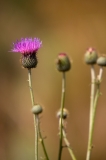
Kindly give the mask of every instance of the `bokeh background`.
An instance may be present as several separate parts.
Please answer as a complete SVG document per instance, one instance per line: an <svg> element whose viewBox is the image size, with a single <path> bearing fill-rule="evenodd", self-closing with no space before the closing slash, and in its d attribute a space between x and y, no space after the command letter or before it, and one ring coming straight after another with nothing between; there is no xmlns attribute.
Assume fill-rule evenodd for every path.
<svg viewBox="0 0 106 160"><path fill-rule="evenodd" d="M42 104L44 111L41 117L41 127L43 136L46 136L45 143L51 160L57 159L58 151L58 120L56 117L56 113L60 106L61 90L61 79L62 75L56 69L55 60L59 52L66 52L72 60L72 67L71 71L67 73L66 98L65 106L69 110L70 114L67 123L67 136L75 153L77 158L81 160L85 160L86 154L88 133L89 111L90 87L90 67L84 63L83 56L88 47L95 47L99 53L106 53L106 0L79 0L81 1L73 0L26 0L1 0L0 3L0 75L0 160L34 160L34 136L33 117L31 111L31 103L27 79L27 70L22 68L19 62L20 54L9 52L14 41L23 37L39 37L43 43L43 47L39 50L38 57L39 62L37 68L32 70L33 85L35 98L36 102ZM106 70L104 69L103 78L101 88L102 95L99 100L97 111L93 141L94 148L92 154L92 160L106 160L106 97L105 99L106 91ZM62 159L70 160L69 154L66 148L63 151ZM43 156L42 148L40 145L40 155ZM96 72L99 73L99 67L96 65Z"/></svg>

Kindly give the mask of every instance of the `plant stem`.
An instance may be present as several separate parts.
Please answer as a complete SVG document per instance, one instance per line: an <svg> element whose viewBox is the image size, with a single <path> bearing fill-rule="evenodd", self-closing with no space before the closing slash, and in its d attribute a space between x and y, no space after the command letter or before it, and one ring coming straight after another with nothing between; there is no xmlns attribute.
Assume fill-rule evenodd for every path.
<svg viewBox="0 0 106 160"><path fill-rule="evenodd" d="M34 119L35 133L35 160L38 160L38 141L39 137L38 128L39 124L38 115L36 115L38 114L34 115Z"/></svg>
<svg viewBox="0 0 106 160"><path fill-rule="evenodd" d="M93 134L94 128L94 124L96 112L97 104L100 93L100 84L98 84L98 87L96 93L94 103L94 104L93 108L94 106L92 116L92 121L90 133L89 138L89 146L87 154L87 159L85 160L90 160L92 148L93 148L92 143Z"/></svg>
<svg viewBox="0 0 106 160"><path fill-rule="evenodd" d="M58 160L61 160L62 152L62 147L63 137L62 126L63 128L62 123L63 112L65 101L65 84L66 86L65 82L66 84L65 72L63 72L62 77L62 89L61 102L61 111L60 124L59 126L60 130L60 138L59 147L59 151Z"/></svg>
<svg viewBox="0 0 106 160"><path fill-rule="evenodd" d="M91 91L90 104L90 119L89 123L90 127L89 125L89 132L91 127L92 122L92 118L93 106L94 102L95 90L96 77L95 74L94 66L92 64L91 69Z"/></svg>
<svg viewBox="0 0 106 160"><path fill-rule="evenodd" d="M31 69L28 69L28 79L30 92L31 97L32 107L35 105L34 98L33 89L32 88L32 84L31 73Z"/></svg>
<svg viewBox="0 0 106 160"><path fill-rule="evenodd" d="M101 81L103 72L103 68L101 66L98 77L97 78L99 82Z"/></svg>
<svg viewBox="0 0 106 160"><path fill-rule="evenodd" d="M92 141L94 128L94 124L96 112L97 104L100 93L100 85L102 76L103 70L104 69L100 68L100 72L97 78L97 82L95 82L96 88L96 93L94 99L93 97L93 102L92 106L93 104L91 111L92 111L90 117L90 122L89 135L88 144L87 155L86 160L90 160L92 148L93 146L92 145Z"/></svg>
<svg viewBox="0 0 106 160"><path fill-rule="evenodd" d="M38 129L39 133L40 140L39 138L40 143L41 142L45 156L46 160L50 160L49 159L46 149L43 138L42 139L42 135L40 129L40 128L40 123L38 127L39 127Z"/></svg>
<svg viewBox="0 0 106 160"><path fill-rule="evenodd" d="M90 155L89 151L90 145L91 141L90 143L92 128L92 121L93 107L94 102L95 90L95 82L96 84L95 80L96 82L95 73L94 67L92 64L91 69L91 89L90 102L90 109L89 122L89 131L88 144L87 153L86 160L89 160L90 159Z"/></svg>
<svg viewBox="0 0 106 160"><path fill-rule="evenodd" d="M34 120L35 134L35 160L38 160L38 115L36 115L34 116ZM28 69L28 78L30 93L31 97L32 107L35 105L33 92L32 85L31 73L31 69Z"/></svg>
<svg viewBox="0 0 106 160"><path fill-rule="evenodd" d="M70 144L66 136L65 130L63 128L62 132L63 130L63 136L64 140L69 152L72 159L73 160L77 160L74 154L72 148L71 150Z"/></svg>

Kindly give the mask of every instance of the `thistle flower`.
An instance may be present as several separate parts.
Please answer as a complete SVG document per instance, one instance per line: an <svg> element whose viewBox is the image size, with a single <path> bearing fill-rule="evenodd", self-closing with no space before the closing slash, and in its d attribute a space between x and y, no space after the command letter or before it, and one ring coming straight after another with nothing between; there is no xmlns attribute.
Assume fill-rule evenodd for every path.
<svg viewBox="0 0 106 160"><path fill-rule="evenodd" d="M42 44L43 43L39 40L41 39L36 38L32 39L33 38L21 38L21 39L19 42L18 40L14 43L13 44L13 48L10 50L13 52L17 52L21 53L21 62L23 67L26 68L34 68L36 67L38 62L37 59L36 55L37 51L41 48Z"/></svg>

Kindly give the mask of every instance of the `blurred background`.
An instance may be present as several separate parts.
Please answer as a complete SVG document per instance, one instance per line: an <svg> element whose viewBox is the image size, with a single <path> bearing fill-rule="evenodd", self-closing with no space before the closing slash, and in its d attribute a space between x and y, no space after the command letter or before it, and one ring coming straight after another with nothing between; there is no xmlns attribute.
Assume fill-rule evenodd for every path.
<svg viewBox="0 0 106 160"><path fill-rule="evenodd" d="M85 160L87 147L89 115L90 83L90 67L85 64L83 58L85 52L87 48L92 47L96 48L99 53L106 53L106 0L91 0L87 1L81 0L80 1L74 0L63 0L59 1L43 0L9 0L5 1L1 0L0 3L0 59L0 131L0 160L34 160L34 136L33 117L31 111L31 102L27 79L27 70L22 68L19 62L20 57L20 53L12 53L10 52L13 42L23 37L39 37L43 43L43 47L39 50L38 57L39 62L37 68L32 70L33 85L34 91L35 101L43 106L44 111L41 117L41 130L44 137L47 136L45 143L51 160L57 160L59 139L58 132L58 120L56 117L56 113L60 107L61 91L61 79L62 75L56 70L55 61L59 52L66 52L72 60L72 69L67 73L66 96L65 106L69 111L70 115L67 121L67 136L76 156L80 160ZM97 111L93 141L94 148L92 154L92 160L106 160L106 97L105 99L106 92L106 72L104 68L103 78L101 88L102 95L99 100ZM70 160L69 154L66 148L63 151L62 159ZM43 156L42 147L40 146L40 156ZM96 72L99 73L99 67L96 65Z"/></svg>

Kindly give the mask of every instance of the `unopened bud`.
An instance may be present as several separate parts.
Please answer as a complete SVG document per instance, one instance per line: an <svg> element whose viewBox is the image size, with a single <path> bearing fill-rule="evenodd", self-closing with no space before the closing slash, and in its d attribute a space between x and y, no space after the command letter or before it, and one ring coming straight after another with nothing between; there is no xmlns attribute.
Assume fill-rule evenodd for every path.
<svg viewBox="0 0 106 160"><path fill-rule="evenodd" d="M68 110L64 108L63 110L63 114L62 118L65 119L66 119L69 114ZM61 116L61 111L60 109L57 113L57 117L60 118Z"/></svg>
<svg viewBox="0 0 106 160"><path fill-rule="evenodd" d="M97 60L97 64L100 66L105 66L106 68L106 56L104 55L102 56L100 56Z"/></svg>
<svg viewBox="0 0 106 160"><path fill-rule="evenodd" d="M61 72L64 72L70 70L71 66L71 64L70 60L67 55L66 53L60 53L58 56L57 61L56 59L57 70Z"/></svg>
<svg viewBox="0 0 106 160"><path fill-rule="evenodd" d="M86 64L92 65L96 63L98 56L98 55L95 49L91 48L89 48L86 52L84 56L84 61L85 59Z"/></svg>
<svg viewBox="0 0 106 160"><path fill-rule="evenodd" d="M43 112L43 110L41 106L37 104L38 105L34 105L32 109L32 113L35 114L39 114Z"/></svg>

